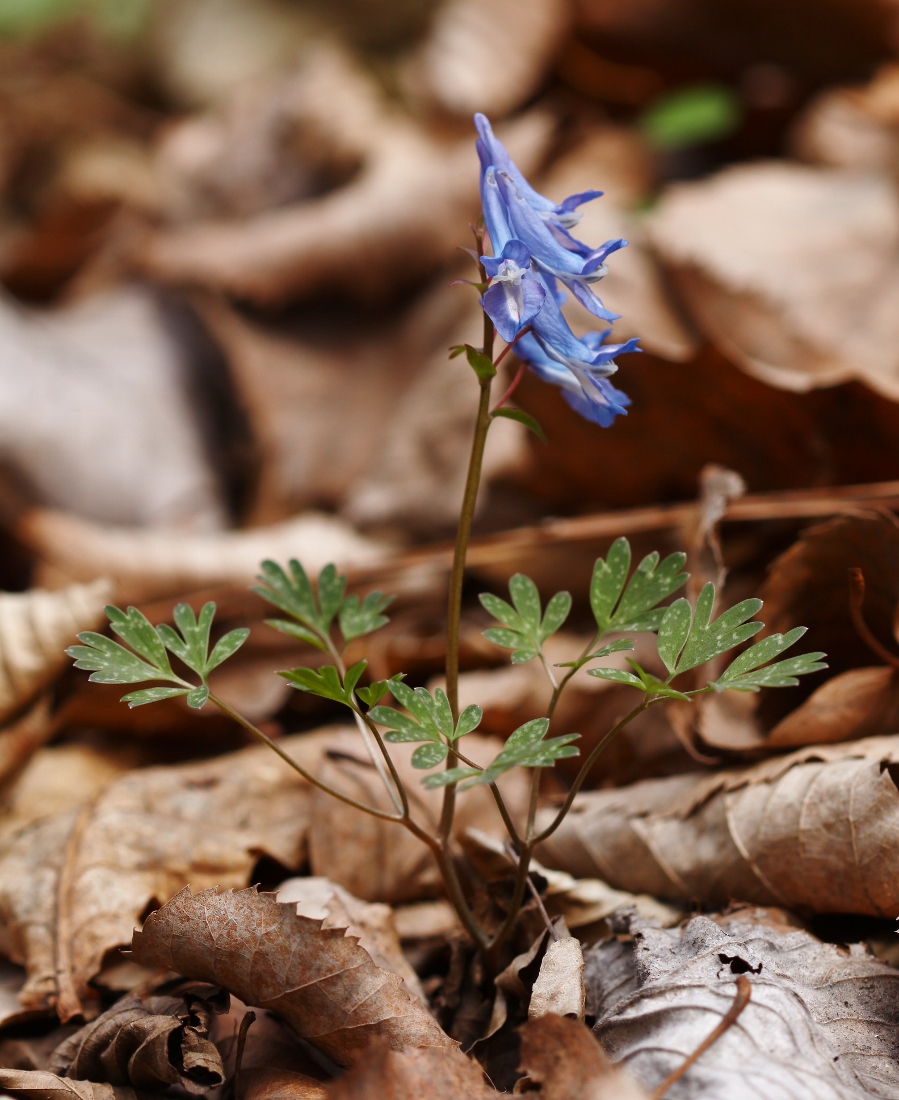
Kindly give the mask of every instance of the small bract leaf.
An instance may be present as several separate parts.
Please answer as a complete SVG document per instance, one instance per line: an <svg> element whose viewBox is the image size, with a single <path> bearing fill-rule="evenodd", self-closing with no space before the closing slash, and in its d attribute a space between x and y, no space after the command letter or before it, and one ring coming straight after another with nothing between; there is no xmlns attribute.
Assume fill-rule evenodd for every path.
<svg viewBox="0 0 899 1100"><path fill-rule="evenodd" d="M465 350L468 362L474 371L480 381L484 382L492 379L496 374L496 368L491 359L482 352L470 345L466 343Z"/></svg>
<svg viewBox="0 0 899 1100"><path fill-rule="evenodd" d="M128 693L121 698L120 702L126 702L130 708L148 704L179 696L188 694L188 688L158 686Z"/></svg>
<svg viewBox="0 0 899 1100"><path fill-rule="evenodd" d="M194 709L201 709L205 704L209 696L209 691L208 687L204 685L200 685L189 692L186 699L187 705Z"/></svg>
<svg viewBox="0 0 899 1100"><path fill-rule="evenodd" d="M546 445L548 441L545 434L539 422L531 415L519 409L504 407L492 411L491 418L501 417L521 423Z"/></svg>

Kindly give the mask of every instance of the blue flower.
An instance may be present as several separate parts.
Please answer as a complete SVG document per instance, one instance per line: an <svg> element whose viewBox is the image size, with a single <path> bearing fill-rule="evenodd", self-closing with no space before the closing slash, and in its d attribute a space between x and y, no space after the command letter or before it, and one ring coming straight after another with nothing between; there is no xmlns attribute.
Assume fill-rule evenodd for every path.
<svg viewBox="0 0 899 1100"><path fill-rule="evenodd" d="M482 257L481 261L491 281L491 285L481 299L482 306L493 322L498 333L507 344L513 342L518 334L542 309L547 293L545 287L531 268L531 258L527 248L521 241L513 239L506 242L499 257Z"/></svg>
<svg viewBox="0 0 899 1100"><path fill-rule="evenodd" d="M607 380L617 369L614 356L639 349L634 339L618 345L605 343L610 330L575 337L559 308L566 297L557 284L562 282L591 313L609 322L619 317L605 308L591 287L606 274L606 258L628 243L622 239L610 240L594 251L567 232L580 218L575 208L602 193L594 191L573 195L558 206L532 188L494 135L484 115L474 116L479 135L477 148L481 164L480 184L484 221L495 256L480 258L491 283L480 301L501 337L509 344L530 324L532 332L518 339L517 354L543 379L561 387L566 401L582 416L607 427L617 415L625 414L630 399Z"/></svg>

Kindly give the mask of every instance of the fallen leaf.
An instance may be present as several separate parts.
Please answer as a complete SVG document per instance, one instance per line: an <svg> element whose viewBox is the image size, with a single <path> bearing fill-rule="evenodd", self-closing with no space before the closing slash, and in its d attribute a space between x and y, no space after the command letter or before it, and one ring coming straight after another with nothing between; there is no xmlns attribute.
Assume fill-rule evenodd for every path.
<svg viewBox="0 0 899 1100"><path fill-rule="evenodd" d="M528 19L520 19L516 0L447 0L435 13L428 36L408 61L408 76L411 95L434 101L446 110L466 116L480 110L492 117L501 117L527 102L538 89L571 23L572 9L566 0L536 0L528 5ZM504 66L495 66L495 59L502 52Z"/></svg>
<svg viewBox="0 0 899 1100"><path fill-rule="evenodd" d="M657 930L637 920L631 922L633 942L609 941L587 953L588 1010L598 1017L594 1032L617 1065L623 1065L649 1089L655 1088L695 1050L727 1013L734 1000L734 975L744 974L751 984L751 999L735 1024L690 1068L671 1096L745 1098L775 1095L801 1100L831 1096L844 1100L892 1095L899 1086L899 1045L896 1038L898 972L856 945L846 948L824 943L772 913L740 910L721 916L698 916L677 929Z"/></svg>
<svg viewBox="0 0 899 1100"><path fill-rule="evenodd" d="M775 725L765 739L765 747L773 749L790 749L809 744L841 742L875 735L886 734L899 729L899 678L894 668L880 667L852 669L828 680L797 708Z"/></svg>
<svg viewBox="0 0 899 1100"><path fill-rule="evenodd" d="M419 902L396 907L393 911L394 924L400 941L411 941L448 936L462 928L458 916L448 901L444 899L437 899L432 901Z"/></svg>
<svg viewBox="0 0 899 1100"><path fill-rule="evenodd" d="M176 342L156 297L149 290L126 286L37 317L0 300L0 339L4 401L0 408L4 463L18 475L32 504L65 509L101 523L147 525L197 531L220 529L226 518L217 478L205 453L198 416L186 396L191 371L184 347Z"/></svg>
<svg viewBox="0 0 899 1100"><path fill-rule="evenodd" d="M729 358L770 385L800 392L856 378L893 401L899 399L899 332L896 322L899 287L899 206L891 183L885 178L780 162L730 166L708 180L672 185L649 222L650 237L672 272L698 326ZM844 258L837 266L828 261L834 254Z"/></svg>
<svg viewBox="0 0 899 1100"><path fill-rule="evenodd" d="M123 998L95 1020L62 1042L52 1056L48 1068L51 1073L79 1080L131 1086L151 1091L177 1084L191 1095L200 1095L224 1083L225 1073L220 1054L207 1035L211 1016L227 1010L227 994L223 1000L220 990L211 989L187 991L182 995L141 997L136 995Z"/></svg>
<svg viewBox="0 0 899 1100"><path fill-rule="evenodd" d="M97 629L104 620L104 607L112 597L112 586L107 580L99 579L90 584L72 585L55 593L36 588L23 593L0 593L0 722L4 721L29 702L67 666L65 648L80 631Z"/></svg>
<svg viewBox="0 0 899 1100"><path fill-rule="evenodd" d="M109 783L81 805L26 820L9 818L0 833L0 911L7 955L27 968L28 980L20 995L22 1006L35 1008L55 1004L64 1021L78 1014L95 997L88 985L108 951L126 943L149 905L167 900L189 882L200 888L213 885L245 886L261 852L289 867L298 867L305 857L308 822L308 789L304 781L266 747L253 747L209 761L134 770ZM282 747L312 769L331 736L331 732L282 740Z"/></svg>
<svg viewBox="0 0 899 1100"><path fill-rule="evenodd" d="M212 888L193 895L187 888L147 919L142 930L133 934L132 949L137 962L168 968L189 977L222 985L248 1004L275 1011L302 1037L311 1041L339 1064L351 1064L377 1038L384 1039L393 1051L422 1046L445 1048L455 1047L415 996L410 996L397 976L379 968L357 942L339 930L322 928L322 921L297 916L294 905L279 905L272 895L258 894L255 889L221 893Z"/></svg>
<svg viewBox="0 0 899 1100"><path fill-rule="evenodd" d="M584 960L581 946L578 940L569 935L550 941L540 965L540 969L532 987L528 1010L528 1018L532 1019L551 1014L562 1016L570 1016L583 1021L585 1000L584 973Z"/></svg>
<svg viewBox="0 0 899 1100"><path fill-rule="evenodd" d="M312 797L309 831L309 858L313 874L325 875L360 899L392 903L417 900L442 893L442 880L429 848L400 825L364 814L317 790ZM320 766L319 777L339 790L388 811L393 806L357 736L333 737ZM415 820L426 829L437 829L443 793L421 787L422 772L409 763L414 746L394 743L389 749L409 796ZM467 792L459 799L453 829L458 838L472 825L504 836L504 826L489 788L482 786ZM502 777L498 784L511 815L517 820L525 811L528 795L527 776L516 770ZM494 739L471 734L466 738L465 753L474 760L487 762L495 756L502 744Z"/></svg>
<svg viewBox="0 0 899 1100"><path fill-rule="evenodd" d="M600 1044L581 1022L549 1014L528 1020L519 1030L521 1045L519 1072L524 1076L516 1090L531 1092L543 1100L646 1100L646 1096L639 1084L622 1071L614 1067Z"/></svg>
<svg viewBox="0 0 899 1100"><path fill-rule="evenodd" d="M140 1095L133 1088L65 1079L48 1072L10 1069L0 1069L0 1085L9 1095L27 1100L140 1100Z"/></svg>
<svg viewBox="0 0 899 1100"><path fill-rule="evenodd" d="M645 781L629 787L580 794L559 829L540 847L540 860L580 877L599 877L621 889L715 905L737 899L816 912L855 913L892 918L899 909L899 890L891 837L899 824L899 794L893 772L899 760L899 737L879 737L839 745L811 747L749 767ZM537 816L544 827L553 818L554 810L544 810Z"/></svg>
<svg viewBox="0 0 899 1100"><path fill-rule="evenodd" d="M288 1069L272 1069L259 1068L240 1071L240 1092L241 1100L327 1100L328 1091L322 1083L304 1074Z"/></svg>
<svg viewBox="0 0 899 1100"><path fill-rule="evenodd" d="M416 974L403 954L392 908L387 905L362 901L337 884L323 877L312 876L286 880L277 888L276 897L279 903L296 903L296 915L322 921L322 928L339 928L358 940L360 946L369 954L376 965L397 975L403 980L408 990L426 1005L427 1001Z"/></svg>
<svg viewBox="0 0 899 1100"><path fill-rule="evenodd" d="M479 206L473 141L443 141L388 104L375 84L339 48L318 50L306 73L305 113L328 135L356 153L361 166L348 184L324 195L237 221L211 221L157 231L143 244L140 264L151 276L164 282L202 286L256 302L272 304L293 301L312 290L339 286L365 298L382 298L395 284L432 271L451 256L460 242L459 229L475 217ZM548 135L548 118L534 114L515 121L501 135L525 171L543 151Z"/></svg>
<svg viewBox="0 0 899 1100"><path fill-rule="evenodd" d="M683 915L682 911L645 894L638 895L614 889L600 879L576 879L565 872L545 867L536 860L532 860L531 867L548 882L542 899L550 917L562 916L568 929L588 930L587 936L581 934L580 938L589 943L589 927L622 910L632 910L661 928L678 923Z"/></svg>
<svg viewBox="0 0 899 1100"><path fill-rule="evenodd" d="M496 1092L485 1084L481 1069L457 1049L438 1049L433 1047L395 1051L382 1044L370 1050L343 1076L329 1086L327 1092L328 1100L420 1100L425 1096L438 1100L488 1100L497 1096Z"/></svg>
<svg viewBox="0 0 899 1100"><path fill-rule="evenodd" d="M117 600L123 604L176 595L218 584L250 585L263 559L285 560L297 556L312 573L331 561L343 566L373 564L384 557L385 546L363 537L338 518L312 512L271 527L206 535L185 535L161 531L99 526L71 514L35 509L25 514L16 526L16 534L38 556L37 576L50 587L106 575L115 581Z"/></svg>

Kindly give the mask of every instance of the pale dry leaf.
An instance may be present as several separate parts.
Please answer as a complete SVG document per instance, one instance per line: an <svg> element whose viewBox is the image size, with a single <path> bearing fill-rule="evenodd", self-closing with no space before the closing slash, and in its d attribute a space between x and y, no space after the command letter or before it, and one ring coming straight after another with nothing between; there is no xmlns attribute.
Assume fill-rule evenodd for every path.
<svg viewBox="0 0 899 1100"><path fill-rule="evenodd" d="M444 109L467 117L479 110L493 117L501 117L528 101L539 88L571 24L572 6L568 0L529 0L525 19L517 0L447 0L436 10L428 36L407 62L407 77L412 95L432 100ZM498 56L503 58L502 66L495 63Z"/></svg>
<svg viewBox="0 0 899 1100"><path fill-rule="evenodd" d="M45 1071L35 1071L11 1069L0 1069L0 1086L8 1095L26 1100L141 1100L142 1095L129 1087L66 1079Z"/></svg>
<svg viewBox="0 0 899 1100"><path fill-rule="evenodd" d="M359 898L393 904L419 900L442 893L442 880L429 849L400 825L361 813L316 790L313 795L309 834L310 866L314 874L325 875ZM329 753L322 758L318 777L354 798L386 810L393 808L385 789L357 737L344 734L329 741ZM427 790L420 784L424 773L412 767L409 761L415 745L391 744L390 753L407 790L414 819L427 830L437 829L443 797L439 790ZM482 785L460 796L453 829L458 838L472 826L502 836L506 832L489 788ZM524 771L517 769L500 778L499 785L510 813L517 821L526 810L528 785ZM484 765L499 752L502 742L473 734L465 738L464 754Z"/></svg>
<svg viewBox="0 0 899 1100"><path fill-rule="evenodd" d="M584 1017L585 996L584 977L584 956L579 941L570 935L551 941L541 962L539 971L532 988L528 1009L528 1018L533 1019L549 1014L572 1017L582 1021Z"/></svg>
<svg viewBox="0 0 899 1100"><path fill-rule="evenodd" d="M362 166L347 184L324 195L238 221L220 221L162 230L150 237L142 248L141 263L150 274L163 281L199 285L262 303L290 302L312 290L338 285L366 298L381 298L398 282L429 272L451 257L460 242L460 230L476 217L478 206L477 170L472 140L443 141L388 104L378 88L346 55L336 50L319 52L310 69L308 111L326 134L340 124L340 136L357 152ZM533 113L512 123L501 135L526 172L545 148L549 127L546 117Z"/></svg>
<svg viewBox="0 0 899 1100"><path fill-rule="evenodd" d="M62 1077L121 1085L149 1091L176 1085L193 1095L200 1095L224 1083L225 1073L221 1055L207 1035L211 1016L228 1010L228 996L216 988L189 992L184 995L142 997L135 995L122 998L102 1015L63 1041L54 1052L47 1068Z"/></svg>
<svg viewBox="0 0 899 1100"><path fill-rule="evenodd" d="M544 1100L648 1100L639 1083L613 1065L597 1040L580 1022L551 1014L529 1020L520 1027L521 1045L519 1070L524 1079L516 1086L516 1092L527 1091Z"/></svg>
<svg viewBox="0 0 899 1100"><path fill-rule="evenodd" d="M645 894L638 895L615 889L599 879L576 879L565 872L543 866L536 860L532 860L531 866L547 883L543 901L550 917L561 916L569 929L586 929L622 910L632 910L661 928L678 923L684 912Z"/></svg>
<svg viewBox="0 0 899 1100"><path fill-rule="evenodd" d="M462 928L458 916L448 901L440 898L430 901L418 902L396 907L393 911L394 921L398 937L402 941L411 941L448 936Z"/></svg>
<svg viewBox="0 0 899 1100"><path fill-rule="evenodd" d="M322 928L343 928L348 935L356 938L378 966L394 973L403 980L408 990L427 1005L427 999L422 989L417 975L403 954L393 912L389 905L361 901L339 885L319 876L288 879L280 884L275 895L280 903L296 903L297 916L322 920Z"/></svg>
<svg viewBox="0 0 899 1100"><path fill-rule="evenodd" d="M29 978L21 994L22 1004L31 1008L54 1003L63 1018L75 1016L95 996L88 986L108 951L126 943L150 903L165 901L190 882L195 886L245 886L260 854L265 853L287 867L299 867L305 858L309 803L307 783L265 747L253 747L209 761L135 770L115 779L84 805L27 821L11 818L0 831L0 915L3 943L9 958L26 966ZM284 739L283 748L312 770L330 738L329 732Z"/></svg>
<svg viewBox="0 0 899 1100"><path fill-rule="evenodd" d="M59 591L50 592L37 588L21 593L0 593L0 722L4 721L28 702L68 664L65 647L75 641L78 632L98 629L105 620L104 608L113 595L113 586L108 580L99 579L91 583L71 585Z"/></svg>
<svg viewBox="0 0 899 1100"><path fill-rule="evenodd" d="M115 581L117 598L122 605L175 595L218 584L250 585L258 571L260 561L266 558L283 561L296 556L310 572L317 573L326 563L335 562L341 567L375 564L387 554L385 545L363 537L339 518L311 512L271 527L206 535L176 535L170 532L99 526L71 514L35 509L25 514L16 525L16 533L37 557L37 576L50 587L106 575Z"/></svg>
<svg viewBox="0 0 899 1100"><path fill-rule="evenodd" d="M638 336L644 350L670 361L684 362L692 358L698 349L696 337L680 314L653 253L648 248L641 224L632 209L647 198L653 191L652 155L637 134L631 130L607 124L590 129L572 151L558 160L539 181L540 190L559 201L567 195L600 188L604 195L582 206L576 235L595 247L607 240L623 238L630 243L611 257L599 293L608 309L621 315L614 328L616 341ZM597 319L572 299L565 308L577 333L597 329Z"/></svg>
<svg viewBox="0 0 899 1100"><path fill-rule="evenodd" d="M294 905L279 904L272 895L258 893L255 889L222 893L212 888L193 895L187 888L147 919L142 930L133 936L132 950L138 962L168 968L189 977L222 985L248 1004L274 1011L302 1037L311 1041L339 1064L352 1064L375 1040L384 1040L394 1051L424 1046L455 1049L453 1044L417 998L411 996L397 976L376 966L367 952L341 930L322 928L322 922L298 916Z"/></svg>
<svg viewBox="0 0 899 1100"><path fill-rule="evenodd" d="M668 1093L674 1100L749 1100L760 1096L799 1100L857 1100L894 1095L899 1089L899 1043L896 1038L898 971L873 958L862 945L840 947L822 942L772 913L745 910L721 916L698 916L676 929L658 930L636 920L631 923L633 942L608 941L587 954L588 1006L598 1016L595 1033L616 1064L623 1065L651 1090L662 1083L708 1036L735 1002L735 975L744 974L751 984L751 1000L734 1023Z"/></svg>
<svg viewBox="0 0 899 1100"><path fill-rule="evenodd" d="M22 716L0 731L0 787L19 771L51 738L57 730L57 723L51 718L49 700L45 697L40 697L32 707Z"/></svg>
<svg viewBox="0 0 899 1100"><path fill-rule="evenodd" d="M809 744L841 742L881 734L887 734L899 729L899 678L895 669L881 666L849 670L828 680L797 708L775 725L765 739L765 746L774 749L790 749Z"/></svg>
<svg viewBox="0 0 899 1100"><path fill-rule="evenodd" d="M629 787L579 794L562 826L540 847L541 860L580 877L599 877L621 889L708 904L721 904L736 899L805 910L893 917L899 910L899 869L892 839L899 824L899 793L894 775L899 775L899 736L812 747L749 767L645 781ZM540 820L548 825L553 811L541 811Z"/></svg>
<svg viewBox="0 0 899 1100"><path fill-rule="evenodd" d="M439 1049L433 1047L395 1051L382 1044L371 1049L345 1075L328 1086L327 1100L419 1100L423 1097L438 1100L494 1100L497 1093L486 1085L480 1067L457 1049Z"/></svg>
<svg viewBox="0 0 899 1100"><path fill-rule="evenodd" d="M132 286L95 296L67 308L34 316L0 299L0 346L3 350L0 394L0 460L20 479L24 493L37 505L67 509L101 523L157 526L196 531L219 529L225 522L225 513L217 478L206 455L199 422L187 394L190 367L153 292Z"/></svg>
<svg viewBox="0 0 899 1100"><path fill-rule="evenodd" d="M672 185L649 222L651 239L672 272L698 326L730 359L769 385L800 392L857 378L891 400L899 399L899 207L892 183L884 177L777 162L731 166L708 180Z"/></svg>
<svg viewBox="0 0 899 1100"><path fill-rule="evenodd" d="M327 1100L328 1093L325 1085L311 1077L290 1069L257 1068L240 1071L240 1092L241 1100Z"/></svg>

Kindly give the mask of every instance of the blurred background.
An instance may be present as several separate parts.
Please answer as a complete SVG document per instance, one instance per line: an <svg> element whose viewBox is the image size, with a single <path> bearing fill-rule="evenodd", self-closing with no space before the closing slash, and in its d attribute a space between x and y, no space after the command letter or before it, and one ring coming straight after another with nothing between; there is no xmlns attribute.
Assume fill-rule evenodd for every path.
<svg viewBox="0 0 899 1100"><path fill-rule="evenodd" d="M361 569L451 536L461 490L477 393L464 362L447 359L450 344L480 341L480 311L472 289L450 283L473 272L466 252L479 207L472 112L484 110L524 171L553 199L596 186L606 194L585 208L582 239L629 238L601 288L619 339L640 336L644 354L622 357L617 382L634 403L609 431L578 419L554 390L528 375L515 398L545 426L546 446L509 420L492 430L477 528L482 536L562 517L695 500L702 471L712 463L737 473L750 493L816 489L899 479L899 4L889 0L195 0L5 0L0 3L0 584L5 591L113 577L121 603L246 585L260 556L302 556L313 569L332 558ZM441 593L424 583L381 657L385 671L416 661L425 673L439 670ZM607 536L557 550L480 561L488 582L526 566L545 587L583 587ZM799 520L727 529L724 551L733 586L759 584L771 560L796 538ZM277 713L283 695L259 701L260 679L247 673L260 718ZM472 644L468 666L502 659ZM590 318L571 310L571 324L585 330ZM682 545L680 530L650 537Z"/></svg>

